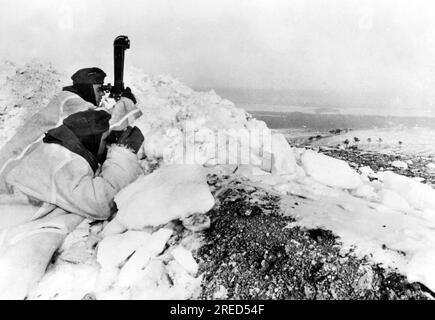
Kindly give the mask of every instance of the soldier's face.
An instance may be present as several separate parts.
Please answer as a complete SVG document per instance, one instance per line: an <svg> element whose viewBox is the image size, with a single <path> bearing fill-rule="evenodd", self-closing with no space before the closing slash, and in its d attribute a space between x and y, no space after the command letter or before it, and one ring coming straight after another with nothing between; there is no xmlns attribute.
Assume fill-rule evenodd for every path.
<svg viewBox="0 0 435 320"><path fill-rule="evenodd" d="M100 84L94 84L93 86L96 99L97 105L99 105L100 104L102 99L105 94L105 93L102 89L102 85Z"/></svg>

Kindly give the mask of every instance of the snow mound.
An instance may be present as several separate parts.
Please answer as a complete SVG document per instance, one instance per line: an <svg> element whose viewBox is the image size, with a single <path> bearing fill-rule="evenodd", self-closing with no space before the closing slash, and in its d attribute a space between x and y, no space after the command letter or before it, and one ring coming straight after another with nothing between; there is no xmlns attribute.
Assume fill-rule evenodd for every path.
<svg viewBox="0 0 435 320"><path fill-rule="evenodd" d="M264 122L254 119L244 110L236 107L231 101L219 97L214 91L206 92L197 92L168 76L147 77L140 69L130 69L127 73L127 82L132 84L133 91L138 99L138 105L143 113L142 117L136 121L135 125L139 127L146 138L142 152L149 158L160 159L163 164L206 164L210 165L227 163L234 164L240 163L262 165L259 156L261 147L267 150L271 150L271 132Z"/></svg>
<svg viewBox="0 0 435 320"><path fill-rule="evenodd" d="M271 172L274 174L280 174L286 175L295 173L297 167L295 154L293 150L285 138L282 134L272 134L272 168Z"/></svg>
<svg viewBox="0 0 435 320"><path fill-rule="evenodd" d="M172 252L172 255L177 262L187 271L193 275L195 275L198 271L198 265L194 258L193 259L192 253L188 250L181 246L177 246Z"/></svg>
<svg viewBox="0 0 435 320"><path fill-rule="evenodd" d="M138 282L143 275L142 271L152 259L162 252L167 242L173 233L171 229L162 228L153 234L151 238L134 252L132 256L125 264L122 268L119 277L118 283L120 286L127 287L131 286Z"/></svg>
<svg viewBox="0 0 435 320"><path fill-rule="evenodd" d="M107 294L111 295L116 294L118 289L130 296L131 295L130 288L134 284L141 279L143 269L149 264L150 260L156 258L163 250L173 231L169 229L163 228L151 234L145 231L128 231L122 234L107 237L100 242L98 247L97 260L101 267L98 277L96 287L97 294L99 298ZM109 293L115 286L117 289Z"/></svg>
<svg viewBox="0 0 435 320"><path fill-rule="evenodd" d="M435 170L435 163L431 163L433 162L429 163L425 166L430 170Z"/></svg>
<svg viewBox="0 0 435 320"><path fill-rule="evenodd" d="M141 246L149 240L151 236L150 234L145 232L139 231L127 231L126 233L105 237L99 244L98 249L97 260L103 268L109 268L118 267Z"/></svg>
<svg viewBox="0 0 435 320"><path fill-rule="evenodd" d="M49 64L39 62L35 60L22 66L18 66L11 62L7 61L0 64L0 147L15 133L15 129L27 118L47 105L50 100L61 88L62 82L66 77L59 73Z"/></svg>
<svg viewBox="0 0 435 320"><path fill-rule="evenodd" d="M391 162L391 164L392 166L400 169L405 169L405 171L408 167L408 164L406 162L398 160Z"/></svg>
<svg viewBox="0 0 435 320"><path fill-rule="evenodd" d="M119 211L116 217L117 221L128 229L141 229L147 226L157 226L168 222L175 219L181 219L196 213L204 213L210 210L214 204L214 199L210 192L206 179L204 169L198 165L173 165L163 167L158 169L149 175L143 176L122 190L115 198Z"/></svg>
<svg viewBox="0 0 435 320"><path fill-rule="evenodd" d="M375 172L368 166L362 166L364 167L360 167L358 170L360 173L362 178L366 181L370 181L369 177L370 178L377 178L377 176Z"/></svg>
<svg viewBox="0 0 435 320"><path fill-rule="evenodd" d="M369 199L369 200L376 199L377 197L375 190L375 188L370 184L366 183L361 185L353 191L353 194L358 197Z"/></svg>
<svg viewBox="0 0 435 320"><path fill-rule="evenodd" d="M345 161L333 158L307 149L301 156L302 165L307 175L312 177L315 180L323 184L328 186L346 189L354 189L361 185L362 181L357 172L350 168L348 164Z"/></svg>
<svg viewBox="0 0 435 320"><path fill-rule="evenodd" d="M408 203L405 199L395 192L387 189L383 190L381 190L380 194L381 198L381 202L388 207L393 209L405 212L410 212L411 208Z"/></svg>
<svg viewBox="0 0 435 320"><path fill-rule="evenodd" d="M429 288L434 291L435 287L435 275L434 271L435 261L435 248L431 247L420 251L415 254L408 265L407 275L409 281L414 282L418 282L423 283Z"/></svg>
<svg viewBox="0 0 435 320"><path fill-rule="evenodd" d="M194 275L197 271L197 266L195 261L192 256L191 252L185 249L177 255L161 254L173 232L171 229L162 228L152 234L151 238L134 251L123 266L119 268L102 268L99 277L96 295L96 299L187 299L194 298L198 295L202 278ZM178 246L173 251L177 251Z"/></svg>
<svg viewBox="0 0 435 320"><path fill-rule="evenodd" d="M430 186L417 181L411 178L397 174L393 172L389 171L383 172L378 172L378 175L383 182L384 187L394 192L405 200L409 203L409 205L418 210L435 209L435 190Z"/></svg>

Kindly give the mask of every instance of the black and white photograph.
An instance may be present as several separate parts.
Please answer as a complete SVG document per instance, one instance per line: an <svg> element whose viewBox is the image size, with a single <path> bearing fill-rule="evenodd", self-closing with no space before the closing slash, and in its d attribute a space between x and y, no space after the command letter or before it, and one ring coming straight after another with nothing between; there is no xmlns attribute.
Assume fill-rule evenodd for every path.
<svg viewBox="0 0 435 320"><path fill-rule="evenodd" d="M164 300L170 304L159 312L167 316L188 316L205 319L209 316L243 315L258 319L273 308L267 301L310 300L431 300L435 299L435 1L426 0L224 0L4 0L0 10L0 300ZM200 303L217 303L209 310Z"/></svg>

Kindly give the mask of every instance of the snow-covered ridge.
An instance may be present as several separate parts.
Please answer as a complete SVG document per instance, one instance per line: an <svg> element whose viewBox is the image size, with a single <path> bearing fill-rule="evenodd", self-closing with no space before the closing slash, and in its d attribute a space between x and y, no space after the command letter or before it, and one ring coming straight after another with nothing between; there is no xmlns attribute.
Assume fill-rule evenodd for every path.
<svg viewBox="0 0 435 320"><path fill-rule="evenodd" d="M435 189L414 180L391 173L356 172L345 162L308 150L290 147L282 134L273 134L263 122L254 119L242 109L213 92L196 92L169 76L150 77L139 69L129 69L126 73L126 82L138 98L138 105L144 115L134 123L144 132L145 140L141 153L143 167L148 175L139 179L118 194L119 218L108 224L94 226L87 220L69 236L63 246L57 263L48 271L38 287L31 293L31 298L81 298L84 293L91 291L97 294L97 298L195 298L200 280L192 253L198 244L198 235L189 233L178 242L171 241L171 237L177 228L173 219L188 219L194 213L204 213L214 205L204 178L206 170L230 172L241 176L267 189L281 194L284 201L294 201L295 196L301 197L299 209L290 213L298 218L297 224L309 227L321 227L330 229L340 236L346 247L357 246L357 253L373 255L373 260L398 269L415 281L419 281L435 291L435 263L427 252L435 252L433 229L435 225ZM60 79L64 77L45 65L31 64L26 66L23 72L18 72L13 64L8 63L2 68L2 107L6 106L2 119L8 119L7 124L0 129L1 139L5 140L28 112L41 108L60 87ZM145 199L149 202L145 213L139 200L136 205L134 199ZM165 202L175 207L165 216ZM189 190L198 197L185 198ZM163 195L154 206L155 194ZM155 214L160 219L148 219ZM75 279L90 279L85 283ZM68 277L70 286L64 286ZM185 164L192 166L187 171Z"/></svg>
<svg viewBox="0 0 435 320"><path fill-rule="evenodd" d="M50 64L46 64L35 60L21 66L9 61L0 62L0 148L14 133L16 128L21 124L23 120L42 108L48 103L55 93L59 91L64 83L67 77L57 72Z"/></svg>
<svg viewBox="0 0 435 320"><path fill-rule="evenodd" d="M186 163L205 164L209 165L240 162L241 158L247 163L253 162L258 163L262 160L258 159L261 148L267 149L270 154L271 133L264 122L254 119L242 109L238 108L230 101L222 98L213 91L207 92L197 92L168 76L149 77L137 69L130 69L128 74L127 81L132 84L133 90L139 99L139 105L144 115L135 123L142 131L146 137L143 152L150 158L160 158L165 164ZM232 149L237 149L237 144L241 145L242 154L238 158L234 156Z"/></svg>
<svg viewBox="0 0 435 320"><path fill-rule="evenodd" d="M377 175L377 179L372 181L364 172L357 173L345 162L308 150L289 147L281 134L271 133L264 123L252 119L242 110L237 108L230 102L217 96L213 91L208 93L197 93L169 77L161 77L153 81L146 77L135 79L135 92L139 93L142 109L145 114L137 123L150 139L144 149L146 154L161 157L166 164L177 163L175 154L166 150L176 150L185 136L185 127L187 122L201 138L194 142L195 146L200 146L199 153L203 155L198 163L208 166L222 163L218 157L213 157L216 140L209 134L200 134L203 132L218 131L228 135L227 140L230 146L232 136L243 142L243 135L249 135L252 139L252 133L258 130L262 131L262 137L259 144L249 145L250 162L245 163L238 157L236 173L282 194L284 199L298 194L313 200L305 209L301 206L296 214L299 218L299 224L309 227L324 227L338 233L346 247L358 246L357 252L371 255L374 260L408 275L414 281L424 282L430 288L435 289L435 280L431 258L423 253L433 251L434 238L432 227L435 222L435 213L434 208L435 190L431 187L409 178L388 172ZM239 148L229 152L229 158L244 148L239 144ZM236 135L230 133L231 128L238 130ZM270 166L265 165L265 159L270 159ZM207 147L213 151L208 153ZM260 147L260 153L256 147Z"/></svg>

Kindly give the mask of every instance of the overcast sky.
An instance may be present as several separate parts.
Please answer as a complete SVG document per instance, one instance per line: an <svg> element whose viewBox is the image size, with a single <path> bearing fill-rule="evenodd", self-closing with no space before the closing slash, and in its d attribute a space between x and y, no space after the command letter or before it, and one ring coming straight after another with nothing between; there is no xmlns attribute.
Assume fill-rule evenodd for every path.
<svg viewBox="0 0 435 320"><path fill-rule="evenodd" d="M3 2L0 14L0 57L22 62L35 57L51 61L57 67L70 73L83 66L99 66L108 71L112 70L112 43L115 35L126 34L131 40L131 49L127 51L126 64L143 68L149 74L169 73L191 86L265 88L368 92L374 90L389 92L393 94L432 97L435 86L435 1L397 0L362 1L358 0L232 0L43 0L33 1L15 0Z"/></svg>

